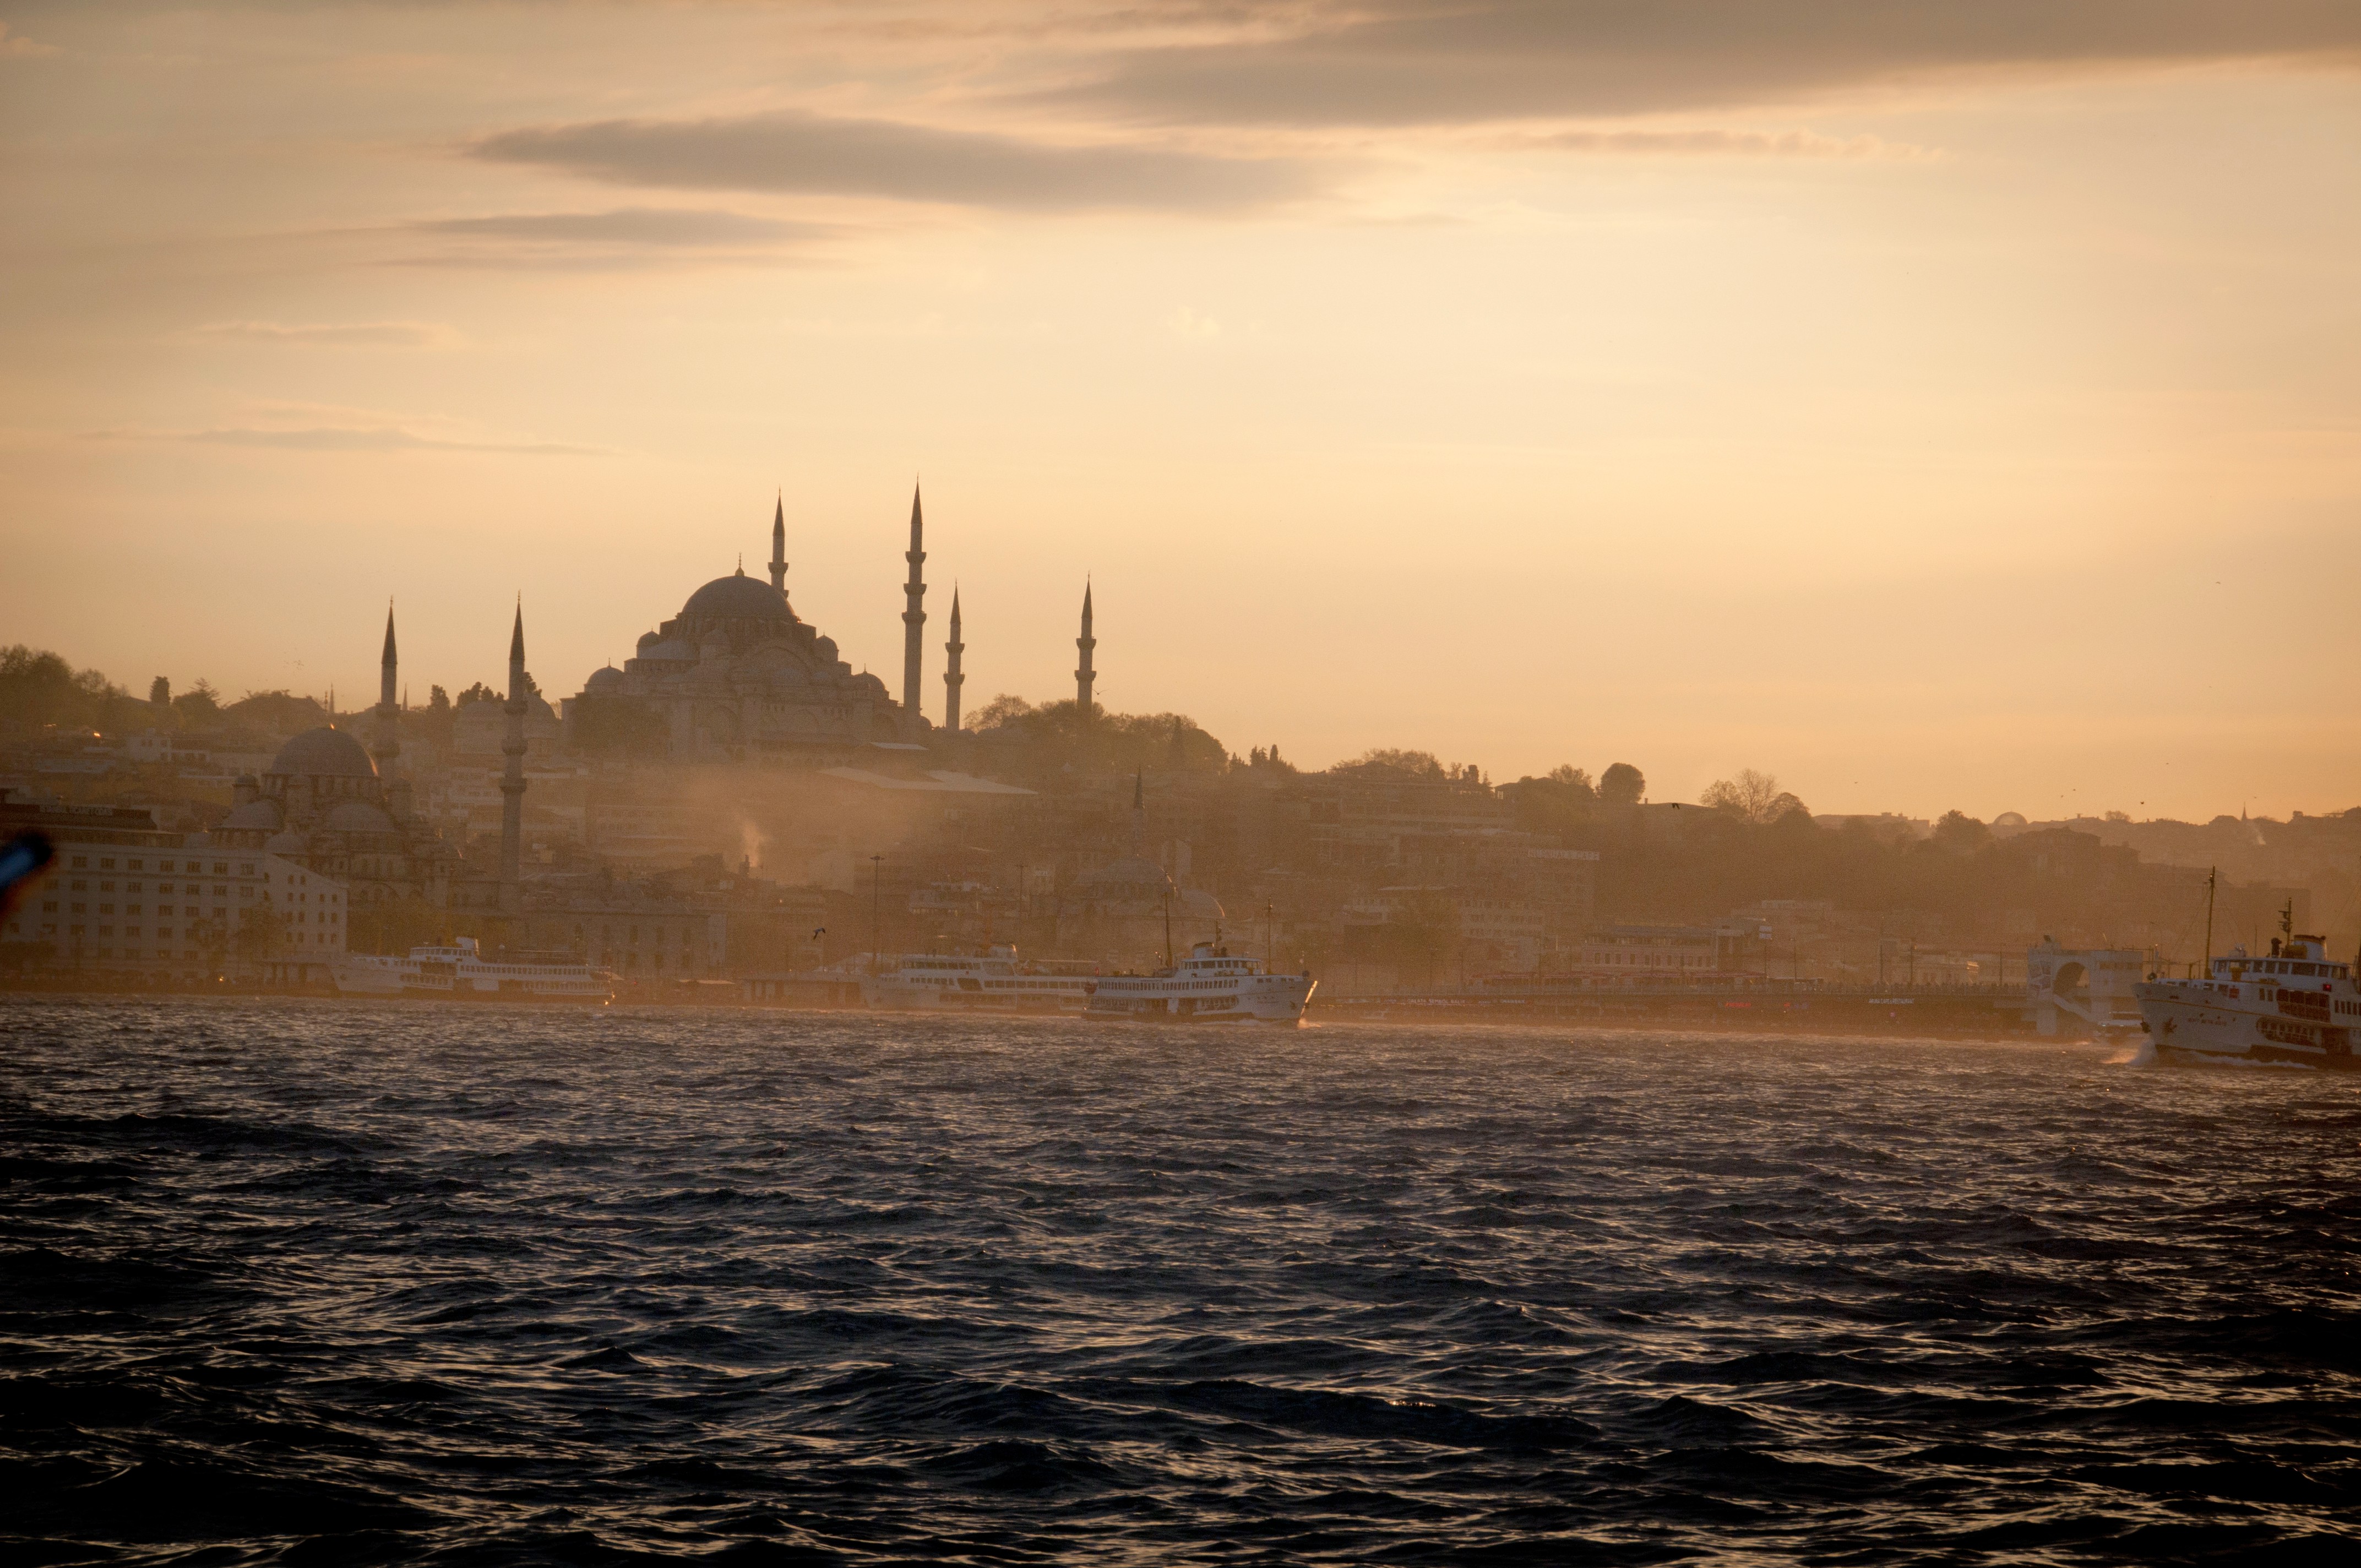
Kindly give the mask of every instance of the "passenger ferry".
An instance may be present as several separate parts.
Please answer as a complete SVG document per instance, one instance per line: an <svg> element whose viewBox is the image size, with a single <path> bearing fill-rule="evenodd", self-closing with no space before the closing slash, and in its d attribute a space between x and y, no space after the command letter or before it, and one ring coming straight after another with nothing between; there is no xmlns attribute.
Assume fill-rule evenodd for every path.
<svg viewBox="0 0 2361 1568"><path fill-rule="evenodd" d="M891 966L861 978L863 1004L873 1009L1025 1013L1081 1014L1088 998L1092 965L1080 959L1020 962L1014 946L993 946L985 956L906 955L891 959Z"/></svg>
<svg viewBox="0 0 2361 1568"><path fill-rule="evenodd" d="M1269 973L1260 963L1210 943L1199 943L1180 964L1148 975L1104 976L1095 981L1085 1012L1087 1017L1149 1022L1235 1021L1299 1024L1316 982L1309 974L1285 975Z"/></svg>
<svg viewBox="0 0 2361 1568"><path fill-rule="evenodd" d="M2353 1036L2361 1024L2361 996L2349 964L2329 960L2318 936L2273 938L2268 957L2249 958L2242 946L2210 962L2206 979L2157 979L2134 985L2145 1027L2160 1058L2180 1060L2241 1060L2302 1064L2334 1069L2354 1070Z"/></svg>
<svg viewBox="0 0 2361 1568"><path fill-rule="evenodd" d="M419 997L452 1000L604 1004L612 1000L614 982L611 973L557 954L518 954L514 961L486 959L473 938L460 937L451 945L419 946L403 957L346 954L331 961L331 971L339 993L357 997Z"/></svg>

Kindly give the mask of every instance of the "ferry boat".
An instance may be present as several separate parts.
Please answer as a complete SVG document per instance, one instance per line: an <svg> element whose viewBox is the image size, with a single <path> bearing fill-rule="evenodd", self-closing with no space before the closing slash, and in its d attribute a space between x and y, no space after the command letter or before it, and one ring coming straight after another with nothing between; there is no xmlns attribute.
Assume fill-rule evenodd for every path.
<svg viewBox="0 0 2361 1568"><path fill-rule="evenodd" d="M1078 960L1019 961L1015 947L1001 945L991 948L985 956L904 955L891 960L891 966L861 977L862 1004L876 1010L902 1010L1080 1014L1088 1001L1091 964Z"/></svg>
<svg viewBox="0 0 2361 1568"><path fill-rule="evenodd" d="M2327 959L2321 937L2292 935L2272 938L2269 955L2250 958L2242 947L2210 961L2206 978L2154 979L2134 985L2144 1025L2160 1058L2174 1060L2281 1062L2346 1070L2356 1069L2353 1037L2361 1025L2361 994L2350 965Z"/></svg>
<svg viewBox="0 0 2361 1568"><path fill-rule="evenodd" d="M498 960L484 958L475 938L461 936L451 945L415 946L407 957L347 954L337 957L329 966L339 993L356 997L419 997L452 1000L605 1004L613 997L613 975L565 955L526 953Z"/></svg>
<svg viewBox="0 0 2361 1568"><path fill-rule="evenodd" d="M1085 1012L1086 1017L1150 1022L1235 1021L1299 1024L1316 982L1309 974L1271 974L1261 964L1211 943L1198 943L1187 959L1153 974L1104 976L1095 981Z"/></svg>

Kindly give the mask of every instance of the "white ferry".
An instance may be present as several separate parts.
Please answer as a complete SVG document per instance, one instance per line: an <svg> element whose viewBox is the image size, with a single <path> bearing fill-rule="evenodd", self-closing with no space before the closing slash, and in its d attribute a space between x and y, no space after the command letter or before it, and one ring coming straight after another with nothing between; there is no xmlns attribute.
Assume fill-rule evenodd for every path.
<svg viewBox="0 0 2361 1568"><path fill-rule="evenodd" d="M1013 946L994 946L984 957L938 955L904 955L860 981L863 1005L873 1009L904 1010L1079 1014L1087 1003L1092 965L1076 959L1020 962Z"/></svg>
<svg viewBox="0 0 2361 1568"><path fill-rule="evenodd" d="M450 946L417 946L405 957L345 954L331 961L332 975L340 994L357 997L420 997L455 1000L604 1004L612 1000L612 974L556 954L520 954L514 961L489 959L481 954L475 938L460 937Z"/></svg>
<svg viewBox="0 0 2361 1568"><path fill-rule="evenodd" d="M1316 982L1309 974L1289 975L1268 973L1260 963L1209 943L1200 943L1180 965L1148 975L1118 975L1097 978L1084 1014L1089 1017L1158 1022L1199 1021L1255 1021L1299 1025Z"/></svg>
<svg viewBox="0 0 2361 1568"><path fill-rule="evenodd" d="M2291 934L2284 941L2274 937L2268 957L2249 957L2242 947L2210 961L2207 979L2155 979L2135 985L2144 1025L2160 1058L2298 1063L2333 1069L2354 1070L2353 1036L2361 1024L2361 997L2349 965L2326 959L2322 938Z"/></svg>

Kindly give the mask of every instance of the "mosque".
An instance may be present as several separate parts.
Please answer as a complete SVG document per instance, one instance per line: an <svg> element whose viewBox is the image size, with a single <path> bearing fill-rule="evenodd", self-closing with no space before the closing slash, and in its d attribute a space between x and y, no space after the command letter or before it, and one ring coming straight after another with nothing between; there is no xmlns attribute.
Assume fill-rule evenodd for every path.
<svg viewBox="0 0 2361 1568"><path fill-rule="evenodd" d="M456 865L456 855L412 809L411 783L397 768L396 644L392 612L389 609L381 665L381 692L375 753L352 734L331 724L302 732L286 740L262 775L243 774L234 782L232 808L208 834L211 845L271 852L347 885L349 906L356 911L393 899L413 897L444 903Z"/></svg>
<svg viewBox="0 0 2361 1568"><path fill-rule="evenodd" d="M565 704L567 742L581 747L601 736L635 735L677 761L738 761L770 758L836 761L850 748L879 743L922 744L932 735L959 733L963 647L958 596L951 605L942 724L930 723L921 709L925 596L922 500L914 488L906 563L903 675L898 701L878 676L852 670L834 641L797 616L788 595L783 500L774 508L768 583L738 571L706 583L690 595L676 616L639 638L634 657L592 673L579 696ZM1077 696L1087 712L1091 700L1091 609L1085 590Z"/></svg>

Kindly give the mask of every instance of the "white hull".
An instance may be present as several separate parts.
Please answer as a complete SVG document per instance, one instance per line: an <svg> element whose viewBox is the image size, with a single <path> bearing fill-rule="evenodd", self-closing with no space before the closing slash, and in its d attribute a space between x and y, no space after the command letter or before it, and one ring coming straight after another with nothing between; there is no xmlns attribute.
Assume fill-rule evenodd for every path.
<svg viewBox="0 0 2361 1568"><path fill-rule="evenodd" d="M342 954L329 967L339 994L355 997L603 1004L612 1000L612 978L584 964L507 963L483 959L471 939L462 938L456 947L415 948L407 958Z"/></svg>
<svg viewBox="0 0 2361 1568"><path fill-rule="evenodd" d="M2361 1004L2346 983L2330 989L2293 988L2242 978L2235 980L2158 980L2136 986L2145 1029L2160 1057L2172 1059L2290 1063L2346 1071L2361 1067L2353 1055L2353 1037L2361 1021Z"/></svg>
<svg viewBox="0 0 2361 1568"><path fill-rule="evenodd" d="M1098 981L1085 1013L1091 1018L1147 1023L1258 1022L1293 1025L1299 1024L1317 982L1309 976L1242 973L1199 975L1186 964L1174 975L1105 977Z"/></svg>

